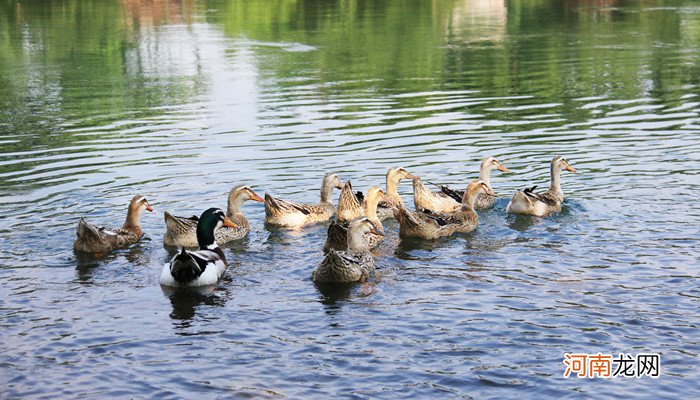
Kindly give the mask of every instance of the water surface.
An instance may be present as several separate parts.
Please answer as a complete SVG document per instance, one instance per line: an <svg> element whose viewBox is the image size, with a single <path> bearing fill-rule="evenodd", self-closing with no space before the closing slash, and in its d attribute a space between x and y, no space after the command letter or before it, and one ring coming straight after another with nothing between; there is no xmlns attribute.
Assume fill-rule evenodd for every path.
<svg viewBox="0 0 700 400"><path fill-rule="evenodd" d="M362 398L431 397L699 397L699 279L700 98L700 5L693 1L500 1L478 0L429 2L317 1L64 1L45 2L11 1L0 4L0 368L2 397L266 397L315 398L325 394ZM157 285L161 267L174 253L162 245L164 209L188 216L211 206L224 207L227 190L241 183L286 198L314 203L323 172L334 171L360 189L382 183L386 168L400 165L428 180L462 186L477 175L478 162L485 154L497 156L513 173L493 175L493 188L502 195L494 209L480 213L481 225L474 234L431 242L401 241L394 223L386 224L389 237L376 252L379 275L367 284L332 288L314 286L309 275L321 258L325 226L294 232L266 231L260 204L244 207L253 228L247 238L225 249L231 263L220 285L206 291L170 294ZM75 255L71 247L78 218L117 227L123 220L127 201L136 193L147 195L157 211L141 218L146 236L140 243L100 259ZM563 353L661 353L663 375L657 379L564 379ZM508 198L519 187L548 184L548 162L556 154L565 155L580 173L561 178L567 199L561 213L545 219L505 215ZM411 204L410 183L401 184L400 191Z"/></svg>

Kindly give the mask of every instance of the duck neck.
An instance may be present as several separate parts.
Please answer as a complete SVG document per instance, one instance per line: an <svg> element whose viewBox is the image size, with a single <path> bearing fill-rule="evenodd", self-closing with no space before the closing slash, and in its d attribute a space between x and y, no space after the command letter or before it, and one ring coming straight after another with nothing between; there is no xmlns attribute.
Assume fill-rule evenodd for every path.
<svg viewBox="0 0 700 400"><path fill-rule="evenodd" d="M197 239L200 249L204 250L208 249L212 250L218 247L215 241L214 228L209 221L201 221L197 226L196 234L197 232Z"/></svg>
<svg viewBox="0 0 700 400"><path fill-rule="evenodd" d="M486 165L486 161L483 161L480 167L480 170L479 179L483 181L488 185L490 186L490 175L491 169L490 167Z"/></svg>
<svg viewBox="0 0 700 400"><path fill-rule="evenodd" d="M357 232L351 232L348 236L348 250L354 252L366 252L369 250L367 240L361 233Z"/></svg>
<svg viewBox="0 0 700 400"><path fill-rule="evenodd" d="M332 198L333 184L329 181L331 180L324 179L323 183L322 183L320 196L321 200L320 199L321 203L331 203L332 205Z"/></svg>
<svg viewBox="0 0 700 400"><path fill-rule="evenodd" d="M235 195L230 195L228 200L227 213L227 217L231 218L241 213L241 208L245 200L241 196Z"/></svg>
<svg viewBox="0 0 700 400"><path fill-rule="evenodd" d="M391 177L387 176L386 181L386 186L387 192L385 192L389 195L398 195L397 187L398 185L399 180L393 177Z"/></svg>
<svg viewBox="0 0 700 400"><path fill-rule="evenodd" d="M128 210L125 222L122 227L122 229L131 230L140 230L140 221L141 207L130 207Z"/></svg>
<svg viewBox="0 0 700 400"><path fill-rule="evenodd" d="M462 201L461 210L464 211L470 211L474 213L475 213L474 207L475 205L476 197L475 193L474 193L467 188L463 197Z"/></svg>
<svg viewBox="0 0 700 400"><path fill-rule="evenodd" d="M368 198L366 203L365 210L365 216L369 218L373 221L377 219L376 211L379 200L379 199L376 195L372 197Z"/></svg>
<svg viewBox="0 0 700 400"><path fill-rule="evenodd" d="M552 164L550 168L551 182L549 192L562 193L561 187L560 184L560 179L561 169L559 169L557 165L553 164Z"/></svg>

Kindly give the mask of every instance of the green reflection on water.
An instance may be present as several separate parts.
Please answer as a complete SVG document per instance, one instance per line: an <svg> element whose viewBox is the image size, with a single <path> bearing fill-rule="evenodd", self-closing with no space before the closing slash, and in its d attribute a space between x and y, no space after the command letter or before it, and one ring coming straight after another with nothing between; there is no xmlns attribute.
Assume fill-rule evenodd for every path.
<svg viewBox="0 0 700 400"><path fill-rule="evenodd" d="M700 18L690 9L692 1L595 1L526 0L404 1L192 1L174 2L104 1L3 1L0 31L0 133L17 138L1 144L3 152L67 145L76 137L62 134L65 122L74 127L96 126L162 114L159 107L203 100L214 83L223 77L207 74L200 58L202 36L195 33L196 26L207 25L209 34L221 33L234 42L220 43L218 50L236 54L242 47L251 51L262 89L280 90L299 81L335 83L318 89L332 95L359 92L405 93L436 90L475 90L479 96L532 96L535 103L563 103L567 121L584 121L589 115L570 99L598 96L620 99L656 98L670 104L685 92L680 88L699 85L700 67L697 45L700 41ZM422 106L425 98L405 98L401 106ZM499 103L508 106L508 98Z"/></svg>

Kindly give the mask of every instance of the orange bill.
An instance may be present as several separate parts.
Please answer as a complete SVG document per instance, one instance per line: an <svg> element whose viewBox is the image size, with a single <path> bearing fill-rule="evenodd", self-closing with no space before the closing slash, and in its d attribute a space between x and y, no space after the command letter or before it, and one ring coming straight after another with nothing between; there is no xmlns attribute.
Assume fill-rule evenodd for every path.
<svg viewBox="0 0 700 400"><path fill-rule="evenodd" d="M145 209L150 212L153 212L154 210L152 206L148 203L146 203L146 207Z"/></svg>
<svg viewBox="0 0 700 400"><path fill-rule="evenodd" d="M223 226L225 226L233 228L238 228L238 225L237 225L229 219L227 218L225 218L224 221Z"/></svg>
<svg viewBox="0 0 700 400"><path fill-rule="evenodd" d="M500 164L497 168L499 171L504 172L511 172L502 164Z"/></svg>
<svg viewBox="0 0 700 400"><path fill-rule="evenodd" d="M254 192L250 191L252 192L252 195L250 199L257 202L264 202L264 199L262 198Z"/></svg>
<svg viewBox="0 0 700 400"><path fill-rule="evenodd" d="M569 164L566 168L566 170L573 173L577 173L577 171L570 165Z"/></svg>
<svg viewBox="0 0 700 400"><path fill-rule="evenodd" d="M370 228L370 233L380 236L385 236L385 234L377 229L372 228L371 230Z"/></svg>

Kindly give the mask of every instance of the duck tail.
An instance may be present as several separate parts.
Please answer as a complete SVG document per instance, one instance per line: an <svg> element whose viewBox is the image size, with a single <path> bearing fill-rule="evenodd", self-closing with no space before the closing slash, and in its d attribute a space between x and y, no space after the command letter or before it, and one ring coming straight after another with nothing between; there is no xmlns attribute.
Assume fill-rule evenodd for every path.
<svg viewBox="0 0 700 400"><path fill-rule="evenodd" d="M408 228L419 227L419 224L406 208L402 205L399 205L395 210L394 214L396 219L399 223L401 228L404 229Z"/></svg>
<svg viewBox="0 0 700 400"><path fill-rule="evenodd" d="M99 230L98 228L87 223L83 217L81 217L78 223L76 233L77 237L82 239L91 238L99 239Z"/></svg>
<svg viewBox="0 0 700 400"><path fill-rule="evenodd" d="M172 215L166 211L164 211L164 218L166 226L166 229L169 230L177 229L177 228L179 224L176 218Z"/></svg>
<svg viewBox="0 0 700 400"><path fill-rule="evenodd" d="M327 236L326 241L324 245L323 252L326 253L332 250L347 250L347 224L342 224L334 220L329 226L327 232Z"/></svg>
<svg viewBox="0 0 700 400"><path fill-rule="evenodd" d="M269 215L277 213L281 211L281 208L277 201L277 200L267 193L265 193L265 197L264 198L265 200L264 205L266 214Z"/></svg>
<svg viewBox="0 0 700 400"><path fill-rule="evenodd" d="M180 283L187 283L192 281L201 275L203 271L191 254L186 251L185 248L180 248L177 255L173 259L170 266L170 273L175 280Z"/></svg>
<svg viewBox="0 0 700 400"><path fill-rule="evenodd" d="M174 216L166 211L164 211L164 218L167 231L174 231L181 230L186 227L192 225L196 226L197 222L200 221L198 217L194 216L187 218L180 217Z"/></svg>
<svg viewBox="0 0 700 400"><path fill-rule="evenodd" d="M527 189L525 191L521 191L519 190L515 192L512 198L511 202L516 201L521 201L526 202L526 203L531 205L533 202L532 198L531 200L532 195L532 191L528 192Z"/></svg>

